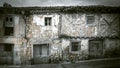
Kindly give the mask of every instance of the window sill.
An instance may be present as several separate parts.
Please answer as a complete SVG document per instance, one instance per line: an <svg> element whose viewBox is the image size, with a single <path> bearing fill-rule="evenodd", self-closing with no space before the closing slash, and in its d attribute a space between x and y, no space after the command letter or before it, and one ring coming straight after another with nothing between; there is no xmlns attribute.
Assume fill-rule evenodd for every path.
<svg viewBox="0 0 120 68"><path fill-rule="evenodd" d="M48 31L52 30L52 26L44 26L43 28L44 30L48 30Z"/></svg>
<svg viewBox="0 0 120 68"><path fill-rule="evenodd" d="M16 36L2 36L5 38L14 38Z"/></svg>

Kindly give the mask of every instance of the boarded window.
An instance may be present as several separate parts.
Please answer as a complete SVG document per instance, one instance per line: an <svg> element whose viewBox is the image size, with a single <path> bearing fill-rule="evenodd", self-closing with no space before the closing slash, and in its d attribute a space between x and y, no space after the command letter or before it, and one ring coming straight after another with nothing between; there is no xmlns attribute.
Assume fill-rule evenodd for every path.
<svg viewBox="0 0 120 68"><path fill-rule="evenodd" d="M87 24L93 24L95 20L95 17L92 15L88 15L87 18Z"/></svg>
<svg viewBox="0 0 120 68"><path fill-rule="evenodd" d="M12 51L12 48L13 44L4 44L4 51L8 51L6 52L11 51Z"/></svg>
<svg viewBox="0 0 120 68"><path fill-rule="evenodd" d="M78 51L79 49L79 42L71 42L71 51Z"/></svg>
<svg viewBox="0 0 120 68"><path fill-rule="evenodd" d="M4 35L7 36L13 36L14 32L14 26L13 17L11 16L9 16L5 18L4 25Z"/></svg>
<svg viewBox="0 0 120 68"><path fill-rule="evenodd" d="M50 17L45 17L45 26L50 26L52 22L52 18Z"/></svg>

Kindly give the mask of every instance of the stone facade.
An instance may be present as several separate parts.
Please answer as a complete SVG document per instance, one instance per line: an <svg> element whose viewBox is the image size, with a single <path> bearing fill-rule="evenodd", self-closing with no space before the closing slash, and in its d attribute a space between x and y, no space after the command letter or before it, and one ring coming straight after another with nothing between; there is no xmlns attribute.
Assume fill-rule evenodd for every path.
<svg viewBox="0 0 120 68"><path fill-rule="evenodd" d="M0 64L27 64L46 63L59 63L64 61L73 62L90 59L98 58L115 57L119 57L120 55L119 51L120 47L120 14L110 13L85 13L87 12L79 13L66 13L66 9L64 13L62 12L60 13L58 12L60 8L52 9L52 11L50 6L47 10L51 10L50 12L45 10L43 7L43 10L47 13L42 13L41 14L42 10L37 12L36 8L34 13L32 8L30 12L33 12L33 14L28 14L27 10L23 11L21 9L21 13L15 12L16 13L2 12L0 14L0 49L2 53L1 52L0 59ZM6 36L4 32L8 29L5 28L6 17L10 17L8 16L12 17L12 21L10 18L10 22L11 20L13 24L14 22L13 31L14 31L12 36ZM7 45L13 44L12 49L11 47L12 50L5 51L5 49L6 45L4 44L9 44ZM11 55L6 55L9 53Z"/></svg>

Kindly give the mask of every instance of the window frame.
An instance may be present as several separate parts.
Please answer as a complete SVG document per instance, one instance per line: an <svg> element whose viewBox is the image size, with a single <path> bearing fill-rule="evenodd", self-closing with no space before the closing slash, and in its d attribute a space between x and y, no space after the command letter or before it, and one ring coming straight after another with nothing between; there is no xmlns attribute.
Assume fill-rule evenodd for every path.
<svg viewBox="0 0 120 68"><path fill-rule="evenodd" d="M8 44L10 43L6 44L2 44L4 45L4 51L7 52L12 52L13 50L13 48L14 44ZM9 46L11 47L8 47ZM6 50L6 48L7 48L7 49ZM9 49L10 48L12 49Z"/></svg>
<svg viewBox="0 0 120 68"><path fill-rule="evenodd" d="M81 50L81 41L73 40L70 41L70 45L69 52L72 53L79 53ZM78 50L74 51L72 51L72 43L74 42L78 42Z"/></svg>
<svg viewBox="0 0 120 68"><path fill-rule="evenodd" d="M52 17L44 17L44 25L47 26L52 26ZM47 22L46 23L46 21L47 21Z"/></svg>
<svg viewBox="0 0 120 68"><path fill-rule="evenodd" d="M14 36L14 27L4 27L4 36ZM9 32L8 34L7 32ZM11 31L10 31L11 30ZM10 31L10 32L9 31Z"/></svg>
<svg viewBox="0 0 120 68"><path fill-rule="evenodd" d="M96 19L95 21L95 15L93 14L89 14L87 15L86 16L86 24L90 26L95 24ZM88 17L91 16L93 17L93 22L91 22L89 23Z"/></svg>
<svg viewBox="0 0 120 68"><path fill-rule="evenodd" d="M14 17L10 15L7 16L5 16L4 23L3 25L4 31L3 35L6 36L14 36L15 31L14 33L15 24L14 21ZM8 33L11 34L13 35L6 35L6 29L8 28L12 28L12 32ZM13 23L11 24L5 24L7 23ZM7 21L6 22L6 20L7 20Z"/></svg>
<svg viewBox="0 0 120 68"><path fill-rule="evenodd" d="M88 43L89 42L88 46L89 44L88 48L89 54L90 57L94 56L95 58L95 54L90 54L93 53L94 49L91 48L96 47L98 51L102 51L101 52L100 54L102 55L98 57L103 57L105 47L104 43L105 39L101 38L92 38L94 39L89 39ZM95 46L92 44L97 44Z"/></svg>
<svg viewBox="0 0 120 68"><path fill-rule="evenodd" d="M33 45L33 50L32 54L33 52L32 57L34 57L34 46L38 46L39 50L39 55L40 57L44 57L43 53L42 55L42 50L43 46L46 46L47 48L47 55L44 56L49 56L50 54L50 49L49 51L50 47L50 43L36 43L34 44Z"/></svg>

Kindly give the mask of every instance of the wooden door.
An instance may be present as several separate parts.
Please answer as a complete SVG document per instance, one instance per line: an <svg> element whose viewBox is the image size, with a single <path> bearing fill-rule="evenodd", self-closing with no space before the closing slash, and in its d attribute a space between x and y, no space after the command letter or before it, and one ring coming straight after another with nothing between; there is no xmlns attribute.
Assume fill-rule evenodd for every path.
<svg viewBox="0 0 120 68"><path fill-rule="evenodd" d="M36 44L38 45L34 45L33 48L33 56L35 57L48 56L49 51L47 50L49 50L49 46L46 44Z"/></svg>
<svg viewBox="0 0 120 68"><path fill-rule="evenodd" d="M90 42L89 48L89 52L90 58L101 58L103 53L103 42L101 41L90 41L89 44Z"/></svg>

